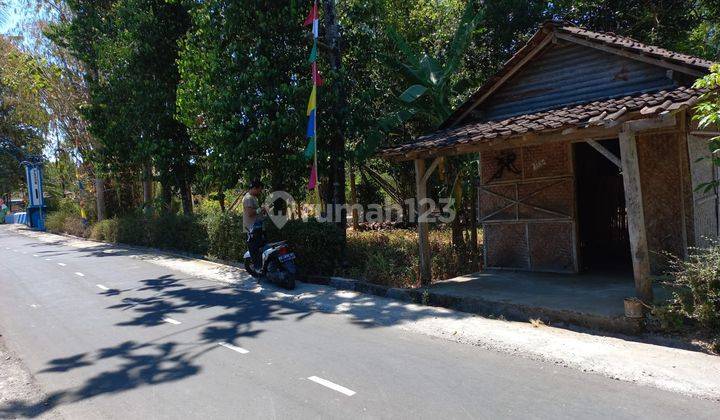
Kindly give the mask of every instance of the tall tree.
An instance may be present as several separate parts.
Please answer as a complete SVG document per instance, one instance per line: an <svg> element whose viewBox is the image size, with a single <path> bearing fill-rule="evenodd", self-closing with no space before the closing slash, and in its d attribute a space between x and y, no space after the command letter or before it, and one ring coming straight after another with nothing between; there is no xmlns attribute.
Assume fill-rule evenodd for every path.
<svg viewBox="0 0 720 420"><path fill-rule="evenodd" d="M295 2L258 0L239 2L224 0L211 0L206 2L194 2L191 11L193 27L184 41L180 62L182 80L178 95L179 117L190 129L191 136L203 150L201 158L208 181L220 190L234 187L239 179L265 178L274 189L287 190L296 196L302 196L308 170L302 155L305 144L305 111L311 87L307 32L301 25L307 9L296 7ZM319 139L323 139L326 127L321 123ZM325 148L320 144L321 160L326 160Z"/></svg>
<svg viewBox="0 0 720 420"><path fill-rule="evenodd" d="M161 182L179 192L185 214L192 212L192 200L190 190L194 172L193 158L195 150L184 126L175 119L177 87L180 79L177 64L179 48L178 42L185 34L191 22L183 5L159 0L120 0L107 2L86 0L72 0L67 2L73 16L71 21L55 25L48 33L58 44L69 49L86 65L90 99L84 115L90 123L90 129L100 144L94 159L111 172L127 173L128 167L139 176L150 162L157 172Z"/></svg>
<svg viewBox="0 0 720 420"><path fill-rule="evenodd" d="M48 87L42 73L47 64L22 51L12 40L0 35L0 142L0 195L5 195L22 188L24 177L18 159L22 160L29 154L41 154L45 144L45 137L50 117L47 110L43 105L42 93Z"/></svg>

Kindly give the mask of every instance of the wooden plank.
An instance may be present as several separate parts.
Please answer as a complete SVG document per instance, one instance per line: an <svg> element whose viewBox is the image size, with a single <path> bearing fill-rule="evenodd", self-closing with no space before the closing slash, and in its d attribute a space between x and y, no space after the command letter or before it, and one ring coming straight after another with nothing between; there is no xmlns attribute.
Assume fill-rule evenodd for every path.
<svg viewBox="0 0 720 420"><path fill-rule="evenodd" d="M554 40L554 34L548 34L536 47L507 72L491 87L481 96L464 112L453 121L448 127L449 128L456 126L459 123L468 115L480 104L484 101L505 83L523 67L526 63L537 55L543 48Z"/></svg>
<svg viewBox="0 0 720 420"><path fill-rule="evenodd" d="M414 161L415 165L416 191L417 209L418 244L419 246L419 265L420 281L423 286L429 285L431 281L431 264L429 242L429 231L428 222L424 218L428 209L428 205L422 201L427 197L427 185L425 175L426 171L424 159L417 159Z"/></svg>
<svg viewBox="0 0 720 420"><path fill-rule="evenodd" d="M619 168L622 168L621 160L617 156L594 140L588 140L587 143L589 145L604 156Z"/></svg>
<svg viewBox="0 0 720 420"><path fill-rule="evenodd" d="M660 59L618 48L612 47L595 42L586 40L567 34L557 33L557 37L560 39L576 43L585 46L598 49L599 50L644 62L666 68L686 74L698 77L705 75L706 73L702 71L689 68L685 66L676 64Z"/></svg>
<svg viewBox="0 0 720 420"><path fill-rule="evenodd" d="M438 157L433 160L433 161L430 166L426 170L423 176L422 182L426 185L429 179L429 178L435 170L443 157Z"/></svg>
<svg viewBox="0 0 720 420"><path fill-rule="evenodd" d="M637 149L636 135L633 131L627 130L620 133L619 138L626 205L626 210L628 222L628 230L631 248L631 253L637 297L647 304L652 304L653 298L652 281L650 277L650 269L642 199L640 171Z"/></svg>

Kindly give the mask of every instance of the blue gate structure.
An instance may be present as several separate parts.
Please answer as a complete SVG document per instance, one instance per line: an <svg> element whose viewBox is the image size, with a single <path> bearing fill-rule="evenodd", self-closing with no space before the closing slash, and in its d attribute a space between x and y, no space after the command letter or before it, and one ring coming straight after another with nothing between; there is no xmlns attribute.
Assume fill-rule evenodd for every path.
<svg viewBox="0 0 720 420"><path fill-rule="evenodd" d="M22 162L26 172L26 177L28 188L28 205L26 211L27 215L26 224L33 229L43 231L45 230L45 220L46 208L44 203L43 188L42 162L27 162Z"/></svg>
<svg viewBox="0 0 720 420"><path fill-rule="evenodd" d="M0 139L0 152L4 152L12 156L19 161L21 165L25 168L26 179L28 191L28 204L25 218L20 218L19 221L23 222L33 229L41 231L45 231L45 216L47 212L44 200L43 189L43 161L42 156L36 155L29 155L24 152L11 141L7 139Z"/></svg>

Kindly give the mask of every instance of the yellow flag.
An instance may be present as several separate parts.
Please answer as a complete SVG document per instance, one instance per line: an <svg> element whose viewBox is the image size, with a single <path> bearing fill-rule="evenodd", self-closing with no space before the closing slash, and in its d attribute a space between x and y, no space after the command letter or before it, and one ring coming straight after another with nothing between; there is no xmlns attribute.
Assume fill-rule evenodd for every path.
<svg viewBox="0 0 720 420"><path fill-rule="evenodd" d="M307 113L309 117L311 113L316 107L316 88L314 85L313 87L308 104Z"/></svg>

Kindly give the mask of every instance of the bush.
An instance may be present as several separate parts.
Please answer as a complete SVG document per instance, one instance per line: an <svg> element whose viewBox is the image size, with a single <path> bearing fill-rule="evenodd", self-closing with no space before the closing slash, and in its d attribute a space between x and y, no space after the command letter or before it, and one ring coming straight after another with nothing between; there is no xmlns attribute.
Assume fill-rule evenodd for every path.
<svg viewBox="0 0 720 420"><path fill-rule="evenodd" d="M89 237L90 232L90 228L87 221L76 215L69 215L64 219L63 229L65 233L76 236L85 238Z"/></svg>
<svg viewBox="0 0 720 420"><path fill-rule="evenodd" d="M45 224L47 231L60 234L63 233L81 237L88 237L90 232L86 221L85 221L78 215L70 213L64 210L54 212L46 215Z"/></svg>
<svg viewBox="0 0 720 420"><path fill-rule="evenodd" d="M706 249L695 249L686 261L675 259L672 263L672 280L664 284L670 288L672 295L666 305L656 308L653 313L660 318L664 328L677 329L689 324L696 326L720 340L720 245L715 245Z"/></svg>
<svg viewBox="0 0 720 420"><path fill-rule="evenodd" d="M47 231L54 233L64 233L64 224L65 220L68 215L67 213L58 211L50 213L46 216L45 224Z"/></svg>
<svg viewBox="0 0 720 420"><path fill-rule="evenodd" d="M297 257L296 262L301 275L345 275L378 284L394 287L410 287L419 285L417 232L410 230L390 230L357 232L348 230L346 251L347 267L341 267L342 235L333 224L311 221L291 220L281 229L277 229L271 222L265 222L267 242L286 240ZM246 237L242 225L242 215L215 211L204 211L201 216L166 215L149 217L140 213L98 222L90 229L84 227L78 217L61 212L51 214L46 221L49 230L55 232L65 232L81 236L89 235L96 240L184 251L199 254L205 254L222 260L241 261L246 250ZM480 269L478 257L458 253L451 245L450 233L447 229L430 231L430 246L432 258L432 279L446 279Z"/></svg>
<svg viewBox="0 0 720 420"><path fill-rule="evenodd" d="M204 255L208 252L208 238L206 226L200 219L194 216L174 215L153 216L139 215L131 215L122 217L104 220L97 223L90 229L90 237L94 240L175 250Z"/></svg>
<svg viewBox="0 0 720 420"><path fill-rule="evenodd" d="M224 260L230 260L241 261L247 248L246 243L247 235L243 232L242 215L232 213L208 212L202 217L202 222L207 231L208 243L208 253L210 256Z"/></svg>
<svg viewBox="0 0 720 420"><path fill-rule="evenodd" d="M196 254L205 255L208 251L208 235L206 227L202 224L200 219L195 216L177 215L171 214L153 218L142 218L143 224L150 236L149 241L150 246L165 249L172 249L179 250Z"/></svg>
<svg viewBox="0 0 720 420"><path fill-rule="evenodd" d="M111 219L107 219L100 221L96 223L92 226L91 231L90 238L95 240L109 242L114 243L118 242L118 219L115 218Z"/></svg>
<svg viewBox="0 0 720 420"><path fill-rule="evenodd" d="M300 275L334 275L338 266L342 245L342 235L334 225L329 223L322 223L311 219L306 221L298 220L290 220L282 229L278 229L270 222L266 222L267 241L272 242L282 240L286 240L297 257L296 262Z"/></svg>
<svg viewBox="0 0 720 420"><path fill-rule="evenodd" d="M347 275L374 283L394 287L413 287L419 285L419 253L417 233L413 231L398 229L399 230L382 231L348 232L347 255L349 266L346 270ZM452 247L449 230L436 230L430 232L429 238L432 262L432 279L439 280L450 278L480 269L479 256L459 255Z"/></svg>

